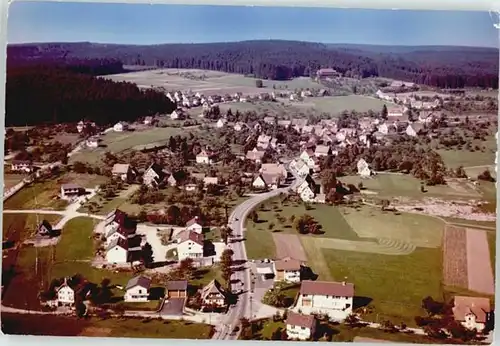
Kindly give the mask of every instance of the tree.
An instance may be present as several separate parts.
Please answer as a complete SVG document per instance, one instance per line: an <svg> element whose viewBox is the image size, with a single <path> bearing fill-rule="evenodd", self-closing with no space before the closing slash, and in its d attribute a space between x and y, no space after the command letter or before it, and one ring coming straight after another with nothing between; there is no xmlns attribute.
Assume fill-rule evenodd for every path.
<svg viewBox="0 0 500 346"><path fill-rule="evenodd" d="M389 208L390 202L390 201L386 199L385 199L381 201L381 210L383 211L387 210L388 206Z"/></svg>
<svg viewBox="0 0 500 346"><path fill-rule="evenodd" d="M305 214L300 217L295 219L294 225L296 230L301 234L317 234L321 233L321 225L317 223L317 222L314 218L307 214Z"/></svg>
<svg viewBox="0 0 500 346"><path fill-rule="evenodd" d="M492 176L489 170L485 170L485 171L477 176L478 180L488 181L491 182L495 182L495 180Z"/></svg>
<svg viewBox="0 0 500 346"><path fill-rule="evenodd" d="M87 311L87 307L86 306L83 302L81 298L77 298L76 300L75 298L75 311L78 318L82 318L86 315Z"/></svg>
<svg viewBox="0 0 500 346"><path fill-rule="evenodd" d="M142 248L141 257L142 261L147 269L148 267L149 269L150 265L154 262L153 251L152 246L147 242L146 242Z"/></svg>
<svg viewBox="0 0 500 346"><path fill-rule="evenodd" d="M228 244L228 239L233 235L233 231L229 226L225 225L220 228L221 233L221 237L226 245Z"/></svg>
<svg viewBox="0 0 500 346"><path fill-rule="evenodd" d="M194 275L195 271L194 262L192 258L186 258L179 262L179 271L182 277L186 280L191 280Z"/></svg>
<svg viewBox="0 0 500 346"><path fill-rule="evenodd" d="M358 325L360 321L360 320L357 314L352 313L348 315L345 320L344 323L350 327L354 327Z"/></svg>
<svg viewBox="0 0 500 346"><path fill-rule="evenodd" d="M386 105L384 104L382 108L381 116L383 119L387 119L388 117L388 110Z"/></svg>
<svg viewBox="0 0 500 346"><path fill-rule="evenodd" d="M265 293L262 302L265 304L276 307L281 308L285 306L286 298L281 288L276 287L269 290Z"/></svg>
<svg viewBox="0 0 500 346"><path fill-rule="evenodd" d="M258 78L255 82L257 88L262 88L263 86L263 81L259 79Z"/></svg>
<svg viewBox="0 0 500 346"><path fill-rule="evenodd" d="M222 253L221 255L220 264L222 275L222 277L225 281L226 285L226 289L231 292L231 277L232 273L233 259L232 257L234 253L233 250L229 249L225 249Z"/></svg>
<svg viewBox="0 0 500 346"><path fill-rule="evenodd" d="M257 223L259 220L257 212L254 210L252 210L249 214L249 218L255 223Z"/></svg>
<svg viewBox="0 0 500 346"><path fill-rule="evenodd" d="M331 190L336 188L337 184L337 179L335 171L332 169L327 169L321 172L321 181L324 188L324 192L328 194Z"/></svg>

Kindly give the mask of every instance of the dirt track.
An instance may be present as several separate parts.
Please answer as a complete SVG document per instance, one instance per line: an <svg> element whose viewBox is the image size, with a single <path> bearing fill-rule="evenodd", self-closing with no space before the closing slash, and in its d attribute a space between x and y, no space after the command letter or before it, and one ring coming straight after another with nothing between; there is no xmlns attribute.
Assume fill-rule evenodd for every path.
<svg viewBox="0 0 500 346"><path fill-rule="evenodd" d="M490 257L488 242L487 237L487 233L484 231L469 228L466 230L467 238L467 256L468 278L468 286L469 290L492 295L495 293L494 280Z"/></svg>

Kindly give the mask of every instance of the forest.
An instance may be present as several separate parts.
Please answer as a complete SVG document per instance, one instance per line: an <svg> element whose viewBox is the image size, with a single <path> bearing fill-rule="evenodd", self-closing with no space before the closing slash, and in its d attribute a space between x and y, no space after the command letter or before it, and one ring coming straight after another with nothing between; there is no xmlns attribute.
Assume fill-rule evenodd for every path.
<svg viewBox="0 0 500 346"><path fill-rule="evenodd" d="M123 82L118 83L93 76L94 74L106 71L114 71L122 68L121 63L114 61L82 60L72 60L68 62L41 61L35 64L18 64L8 65L6 88L6 115L5 120L6 126L19 126L45 124L70 123L77 122L83 119L94 122L99 125L112 125L119 121L134 121L140 117L161 113L170 113L177 107L162 93L151 90L140 90L135 84Z"/></svg>
<svg viewBox="0 0 500 346"><path fill-rule="evenodd" d="M56 60L81 59L102 59L117 60L126 65L154 66L168 68L187 68L212 70L249 75L259 78L275 80L285 80L301 76L311 76L320 68L331 67L348 77L362 78L375 76L396 79L443 88L458 88L469 87L498 88L498 50L493 48L447 47L417 47L401 49L397 47L392 47L360 46L353 47L306 42L275 40L260 40L223 43L142 45L128 45L98 44L86 42L78 43L52 43L13 45L8 46L8 62L12 65L48 59Z"/></svg>

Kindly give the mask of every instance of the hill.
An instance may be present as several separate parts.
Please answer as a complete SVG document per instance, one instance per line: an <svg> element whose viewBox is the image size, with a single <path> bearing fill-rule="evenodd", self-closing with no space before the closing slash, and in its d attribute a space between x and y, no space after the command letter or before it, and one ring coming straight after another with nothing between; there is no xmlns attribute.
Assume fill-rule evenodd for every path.
<svg viewBox="0 0 500 346"><path fill-rule="evenodd" d="M14 65L31 61L77 59L115 59L126 65L150 65L168 68L185 68L202 69L244 74L266 79L283 80L301 76L311 76L318 68L331 67L348 76L365 78L375 76L397 79L444 88L480 87L485 88L498 88L498 49L492 48L457 47L436 47L428 46L416 47L327 44L307 42L276 40L247 41L221 43L140 45L100 44L87 42L71 43L39 43L8 46L8 65Z"/></svg>

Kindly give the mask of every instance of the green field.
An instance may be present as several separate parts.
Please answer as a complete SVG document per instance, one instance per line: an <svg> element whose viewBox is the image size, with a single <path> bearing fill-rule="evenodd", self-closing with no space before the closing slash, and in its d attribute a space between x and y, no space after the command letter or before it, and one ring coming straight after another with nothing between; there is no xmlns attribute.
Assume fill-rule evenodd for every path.
<svg viewBox="0 0 500 346"><path fill-rule="evenodd" d="M450 168L456 168L460 166L467 167L474 166L493 165L495 161L495 157L497 148L497 144L494 136L492 134L486 141L472 140L473 146L477 145L481 148L485 147L485 150L471 152L471 151L463 149L464 150L451 149L453 150L438 149L437 151L441 156L446 166Z"/></svg>
<svg viewBox="0 0 500 346"><path fill-rule="evenodd" d="M103 147L92 149L84 149L70 157L70 163L78 161L91 163L94 164L99 163L102 157L105 152L118 153L132 148L139 145L143 145L160 141L167 142L170 136L182 134L186 135L189 131L196 131L196 129L191 129L188 131L182 128L166 127L157 127L141 131L119 132L110 131L101 137Z"/></svg>
<svg viewBox="0 0 500 346"><path fill-rule="evenodd" d="M348 251L330 250L323 250L326 261L330 268L332 278L337 281L344 280L355 283L355 292L357 297L366 297L372 299L370 305L374 307L375 313L365 318L373 320L387 318L396 323L403 321L409 325L415 325L414 317L424 313L421 307L421 300L429 295L437 299L441 299L443 293L441 288L442 272L442 258L441 249L427 249L419 248L411 254L404 256L391 256Z"/></svg>
<svg viewBox="0 0 500 346"><path fill-rule="evenodd" d="M351 240L360 239L344 218L339 208L319 204L310 206L311 210L307 210L303 204L286 202L282 203L279 199L272 199L263 204L265 209L258 207L256 210L259 220L257 224L248 219L246 223L247 234L256 231L264 231L271 232L268 225L275 223L272 231L298 234L290 220L292 215L298 218L305 214L312 216L322 227L323 234L310 236L316 237L344 239ZM279 223L277 219L278 215L286 219L283 224Z"/></svg>
<svg viewBox="0 0 500 346"><path fill-rule="evenodd" d="M448 185L425 186L426 192L424 193L420 191L421 181L410 175L398 174L380 173L368 179L362 179L358 176L349 176L341 177L339 180L345 184L352 184L356 186L362 181L364 189L371 193L367 196L371 198L389 199L393 197L405 197L415 199L421 199L431 197L437 197L447 199L470 198L472 194L479 194L465 183L460 183L460 187L464 190L457 190Z"/></svg>
<svg viewBox="0 0 500 346"><path fill-rule="evenodd" d="M294 104L298 107L311 108L317 111L333 114L338 114L344 111L349 111L353 110L359 112L366 112L370 110L377 112L381 111L384 105L388 103L378 99L370 97L357 95L351 95L347 96L335 96L327 97L307 98L302 102Z"/></svg>
<svg viewBox="0 0 500 346"><path fill-rule="evenodd" d="M56 257L61 261L84 260L90 260L94 255L94 248L92 238L94 228L98 221L92 218L78 217L67 222L63 228L61 238L56 247Z"/></svg>
<svg viewBox="0 0 500 346"><path fill-rule="evenodd" d="M2 322L3 326L2 331L7 334L28 335L71 336L116 337L147 338L195 339L209 339L213 331L213 327L209 325L190 322L162 320L157 319L151 320L126 318L114 319L100 319L96 318L84 319L78 319L75 317L44 315L14 314L2 313Z"/></svg>

